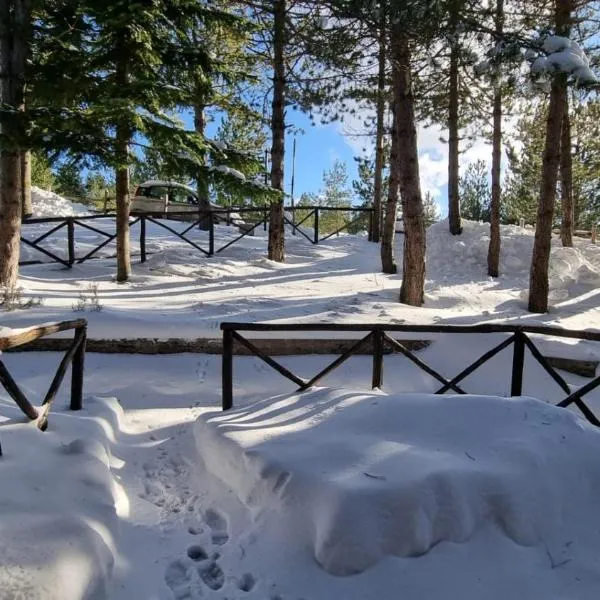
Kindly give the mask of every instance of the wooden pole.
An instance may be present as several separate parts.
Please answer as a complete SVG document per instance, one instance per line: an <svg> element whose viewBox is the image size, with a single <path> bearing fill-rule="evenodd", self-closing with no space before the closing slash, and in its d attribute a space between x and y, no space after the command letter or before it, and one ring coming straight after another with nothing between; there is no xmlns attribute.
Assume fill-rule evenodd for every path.
<svg viewBox="0 0 600 600"><path fill-rule="evenodd" d="M224 411L233 408L233 330L223 330L223 337L222 370L222 408Z"/></svg>
<svg viewBox="0 0 600 600"><path fill-rule="evenodd" d="M372 388L380 389L383 382L383 361L384 339L384 332L380 329L373 330L373 360L372 383Z"/></svg>
<svg viewBox="0 0 600 600"><path fill-rule="evenodd" d="M79 340L79 344L74 354L72 364L71 397L70 410L82 410L83 402L84 362L85 358L87 331L87 327L84 326L76 330L75 339Z"/></svg>
<svg viewBox="0 0 600 600"><path fill-rule="evenodd" d="M524 361L525 343L524 339L525 335L521 330L517 330L514 337L513 360L512 366L511 389L511 396L521 396L522 394L523 375Z"/></svg>
<svg viewBox="0 0 600 600"><path fill-rule="evenodd" d="M143 214L140 218L140 243L141 263L145 263L147 259L146 252L146 218Z"/></svg>
<svg viewBox="0 0 600 600"><path fill-rule="evenodd" d="M74 229L74 222L72 217L67 217L68 246L68 262L71 267L75 261L75 252Z"/></svg>

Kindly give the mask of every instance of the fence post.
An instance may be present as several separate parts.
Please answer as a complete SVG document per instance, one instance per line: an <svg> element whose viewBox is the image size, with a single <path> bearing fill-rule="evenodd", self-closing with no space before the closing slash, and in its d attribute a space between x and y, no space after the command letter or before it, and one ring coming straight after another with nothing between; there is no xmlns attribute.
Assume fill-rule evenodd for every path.
<svg viewBox="0 0 600 600"><path fill-rule="evenodd" d="M596 244L597 226L596 224L593 224L591 230L591 242L592 244Z"/></svg>
<svg viewBox="0 0 600 600"><path fill-rule="evenodd" d="M68 246L68 263L70 267L74 264L75 260L75 255L74 232L74 223L72 217L67 217Z"/></svg>
<svg viewBox="0 0 600 600"><path fill-rule="evenodd" d="M315 208L314 229L314 244L318 244L319 242L319 207Z"/></svg>
<svg viewBox="0 0 600 600"><path fill-rule="evenodd" d="M87 333L86 332L86 325L76 330L75 335L75 339L79 341L79 346L74 354L71 367L72 371L71 386L71 397L70 410L81 410L83 403L83 393L84 365Z"/></svg>
<svg viewBox="0 0 600 600"><path fill-rule="evenodd" d="M512 369L511 386L511 396L521 396L522 394L524 361L525 347L525 335L519 328L515 333L514 340Z"/></svg>
<svg viewBox="0 0 600 600"><path fill-rule="evenodd" d="M147 259L146 252L146 219L145 215L140 215L140 237L139 241L140 245L141 263L145 263Z"/></svg>
<svg viewBox="0 0 600 600"><path fill-rule="evenodd" d="M230 410L233 406L233 331L225 329L223 333L222 364L222 410Z"/></svg>
<svg viewBox="0 0 600 600"><path fill-rule="evenodd" d="M214 215L211 209L208 213L209 221L209 256L213 256L214 254Z"/></svg>
<svg viewBox="0 0 600 600"><path fill-rule="evenodd" d="M372 383L372 388L381 388L383 381L383 361L384 339L384 331L378 328L372 331L373 341L373 360Z"/></svg>

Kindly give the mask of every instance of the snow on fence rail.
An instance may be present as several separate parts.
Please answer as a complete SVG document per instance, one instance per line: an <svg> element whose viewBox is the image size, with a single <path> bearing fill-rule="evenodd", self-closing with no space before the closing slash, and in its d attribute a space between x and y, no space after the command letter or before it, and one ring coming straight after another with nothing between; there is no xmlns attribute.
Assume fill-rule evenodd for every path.
<svg viewBox="0 0 600 600"><path fill-rule="evenodd" d="M68 367L72 365L70 410L78 410L82 409L83 395L83 377L86 341L87 321L83 319L48 323L22 329L15 329L0 333L0 352L18 347L55 333L74 329L73 341L67 349L59 365L41 404L42 408L40 412L34 407L21 390L2 361L0 359L0 383L26 416L33 420L37 420L38 427L42 430L47 429L49 411L62 382Z"/></svg>
<svg viewBox="0 0 600 600"><path fill-rule="evenodd" d="M296 384L299 392L306 391L360 350L370 346L373 358L372 375L372 388L380 388L383 384L384 355L388 352L398 352L443 385L433 393L442 394L450 390L459 394L467 394L459 383L507 347L513 346L510 396L522 396L526 348L566 395L556 406L563 407L575 404L590 423L600 427L600 421L582 398L600 385L600 376L574 391L543 355L528 336L538 335L600 342L600 333L578 330L570 330L545 326L523 326L492 324L468 326L453 325L347 324L322 323L316 324L295 324L241 323L225 322L220 325L223 332L222 376L222 410L230 410L233 406L233 366L234 342L238 342L286 378ZM287 335L291 332L366 332L366 336L359 339L322 370L309 379L299 377L244 337L239 332L256 332L283 333ZM451 379L446 378L414 354L405 344L391 336L390 333L491 334L511 334L499 344L489 350Z"/></svg>
<svg viewBox="0 0 600 600"><path fill-rule="evenodd" d="M266 232L269 220L268 206L261 208L234 208L214 210L202 210L192 213L188 211L158 212L145 212L132 215L129 224L130 228L139 224L139 250L140 260L143 264L147 258L146 242L149 236L147 232L147 224L151 223L157 228L163 229L208 257L220 253L247 236L254 235L254 231L262 225ZM76 263L80 264L92 258L96 258L101 250L116 240L116 214L97 214L93 215L29 218L22 223L21 243L70 269ZM312 243L317 244L349 228L358 227L360 222L367 221L366 230L372 239L372 208L345 208L317 206L308 208L309 214L297 223L294 218L284 217L287 224L291 225L293 234L299 233ZM320 217L325 213L335 213L340 211L347 213L359 214L341 226L321 237ZM215 237L215 226L219 220L238 227L239 235L218 247ZM101 242L93 243L84 255L76 256L76 234L77 230L86 230L101 238ZM56 250L43 246L42 242L66 229L66 236L60 240L66 247L66 252L60 257ZM34 238L28 237L27 230L33 227L45 224L51 225L50 229L41 233ZM192 240L188 234L195 229L207 231L207 240ZM181 232L165 222L165 218L187 222L186 226ZM310 216L314 221L310 237L301 227ZM39 264L39 260L21 260L20 265ZM248 222L240 222L231 218L233 213L249 220Z"/></svg>

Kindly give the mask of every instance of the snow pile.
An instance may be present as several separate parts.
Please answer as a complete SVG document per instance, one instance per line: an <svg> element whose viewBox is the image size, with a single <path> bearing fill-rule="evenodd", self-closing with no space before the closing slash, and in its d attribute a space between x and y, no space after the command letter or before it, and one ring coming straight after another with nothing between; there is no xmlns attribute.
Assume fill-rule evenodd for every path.
<svg viewBox="0 0 600 600"><path fill-rule="evenodd" d="M463 220L463 233L459 236L453 236L449 233L447 219L432 225L427 232L427 278L443 282L465 280L478 281L487 271L487 256L489 241L489 224ZM553 237L549 271L550 297L551 301L562 301L600 286L600 247L585 241L577 242L574 248L563 248L559 238ZM501 244L500 271L502 275L518 278L520 285L526 290L533 247L534 231L513 225L501 226Z"/></svg>
<svg viewBox="0 0 600 600"><path fill-rule="evenodd" d="M223 480L262 521L271 526L278 521L296 543L311 548L317 562L330 574L349 575L365 571L387 556L414 557L426 554L442 542L448 557L462 556L464 573L470 572L469 540L483 532L490 537L487 554L490 558L508 541L516 546L535 547L543 558L565 544L578 568L600 571L592 549L600 544L600 517L597 511L597 497L600 492L600 432L568 412L529 398L510 399L487 396L387 395L323 389L309 393L276 397L228 413L207 413L198 419L195 432L197 448L209 471Z"/></svg>
<svg viewBox="0 0 600 600"><path fill-rule="evenodd" d="M81 204L71 202L67 199L53 192L41 189L34 186L32 188L32 198L33 216L38 218L47 217L70 216L88 214L91 212L89 207Z"/></svg>
<svg viewBox="0 0 600 600"><path fill-rule="evenodd" d="M117 520L113 498L114 484L109 466L109 457L102 440L106 441L106 430L119 407L89 400L90 406L77 415L85 417L76 419L56 406L50 414L49 430L43 433L32 424L23 422L18 409L11 401L0 403L1 438L3 455L0 459L1 484L0 489L0 598L26 598L30 600L76 600L88 598L99 600L109 597L109 584L114 562L114 544Z"/></svg>

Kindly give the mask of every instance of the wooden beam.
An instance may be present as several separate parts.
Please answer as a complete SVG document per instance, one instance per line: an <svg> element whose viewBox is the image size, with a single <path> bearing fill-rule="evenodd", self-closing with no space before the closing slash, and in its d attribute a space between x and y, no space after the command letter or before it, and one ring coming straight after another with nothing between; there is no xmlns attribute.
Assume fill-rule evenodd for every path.
<svg viewBox="0 0 600 600"><path fill-rule="evenodd" d="M39 325L21 329L16 329L5 335L0 335L0 351L11 349L34 341L42 337L63 331L86 327L86 319L78 319L76 320L46 323ZM72 340L67 340L69 346Z"/></svg>

